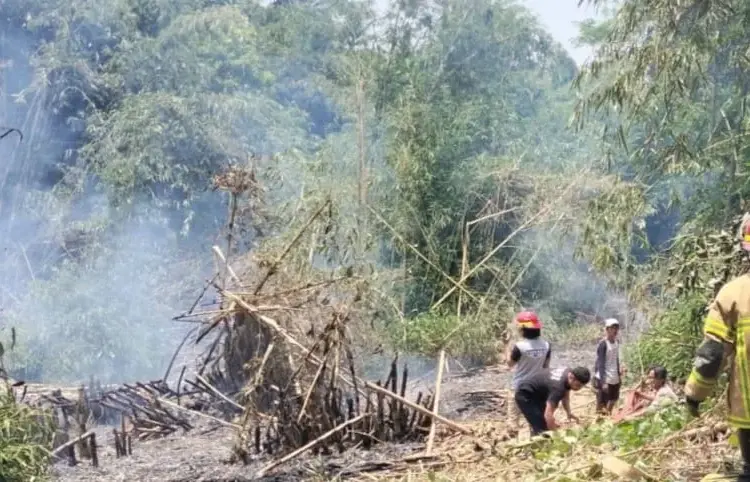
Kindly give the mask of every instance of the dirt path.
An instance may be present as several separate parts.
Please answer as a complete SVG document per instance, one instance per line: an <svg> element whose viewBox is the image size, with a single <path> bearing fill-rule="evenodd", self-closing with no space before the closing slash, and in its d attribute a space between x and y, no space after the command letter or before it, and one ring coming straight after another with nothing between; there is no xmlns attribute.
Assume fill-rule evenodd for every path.
<svg viewBox="0 0 750 482"><path fill-rule="evenodd" d="M68 467L63 461L55 466L53 480L60 482L108 482L129 481L178 482L197 481L234 482L254 480L253 475L261 467L269 462L269 458L259 459L246 466L227 463L235 436L232 430L204 419L195 419L196 429L185 434L148 442L134 442L132 457L115 458L111 428L99 427L98 443L101 447L99 454L100 468L93 468L87 460L75 467ZM510 377L508 368L498 366L463 370L455 363L450 363L448 372L444 376L440 406L440 413L451 419L464 422L487 419L497 419L506 417L506 392ZM278 481L308 479L316 475L323 477L344 473L353 465L397 458L422 449L422 444L386 444L369 451L353 450L331 457L309 457L284 465L277 473L284 473L264 479ZM557 352L553 360L552 367L579 365L591 367L593 363L593 348L581 350L577 349ZM428 393L434 388L435 372L431 370L424 373L410 384L411 399L419 390ZM572 401L573 410L590 402L591 394L584 390L575 395Z"/></svg>

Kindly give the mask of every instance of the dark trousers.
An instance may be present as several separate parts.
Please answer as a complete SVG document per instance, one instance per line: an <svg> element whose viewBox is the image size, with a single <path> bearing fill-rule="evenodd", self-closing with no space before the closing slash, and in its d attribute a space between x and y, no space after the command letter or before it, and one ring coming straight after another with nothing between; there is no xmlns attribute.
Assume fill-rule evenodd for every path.
<svg viewBox="0 0 750 482"><path fill-rule="evenodd" d="M621 384L609 384L599 383L597 387L597 411L600 411L604 409L608 403L614 404L619 400L620 396L620 392ZM608 387L607 388L607 392L604 391L604 386Z"/></svg>
<svg viewBox="0 0 750 482"><path fill-rule="evenodd" d="M737 433L740 450L743 460L743 464L741 472L737 479L738 482L750 482L750 429L739 429Z"/></svg>
<svg viewBox="0 0 750 482"><path fill-rule="evenodd" d="M531 436L540 434L548 430L544 415L546 405L546 401L542 400L541 402L528 391L521 386L515 391L515 402L523 415L531 427Z"/></svg>

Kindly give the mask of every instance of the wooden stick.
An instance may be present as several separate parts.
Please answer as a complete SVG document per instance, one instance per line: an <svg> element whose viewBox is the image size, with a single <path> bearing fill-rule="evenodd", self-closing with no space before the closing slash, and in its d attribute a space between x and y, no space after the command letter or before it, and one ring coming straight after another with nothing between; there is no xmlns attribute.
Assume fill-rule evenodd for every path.
<svg viewBox="0 0 750 482"><path fill-rule="evenodd" d="M437 414L432 413L429 409L418 405L396 394L369 382L365 382L365 386L377 392L396 399L411 408L429 417L433 417L433 421L438 421L459 432L469 435L473 435L473 432L469 429L447 419Z"/></svg>
<svg viewBox="0 0 750 482"><path fill-rule="evenodd" d="M267 465L258 471L255 476L255 480L261 478L272 469L294 458L325 440L348 426L353 424L361 420L368 414L364 413L341 424L300 448L277 460Z"/></svg>
<svg viewBox="0 0 750 482"><path fill-rule="evenodd" d="M196 374L196 378L200 381L207 387L215 394L223 400L241 411L244 411L244 407L240 405L236 402L230 399L219 391L219 390L214 387L204 378L200 375Z"/></svg>
<svg viewBox="0 0 750 482"><path fill-rule="evenodd" d="M190 413L201 416L210 420L212 420L228 427L239 429L243 428L236 424L222 420L204 413L184 407L168 400L163 398L155 398L158 402L166 404L174 408Z"/></svg>
<svg viewBox="0 0 750 482"><path fill-rule="evenodd" d="M59 446L54 450L52 451L52 455L56 456L70 447L74 446L79 443L82 442L93 435L95 431L91 430L76 438L69 441Z"/></svg>
<svg viewBox="0 0 750 482"><path fill-rule="evenodd" d="M438 415L438 410L440 398L442 377L445 364L445 349L441 349L440 353L438 370L436 378L435 394L434 399L433 418ZM426 453L429 457L432 453L432 452L436 430L436 424L432 423L431 425L427 444Z"/></svg>
<svg viewBox="0 0 750 482"><path fill-rule="evenodd" d="M218 246L214 245L212 249L216 255L225 265L226 269L232 278L240 285L242 284L241 281L232 268L228 263L228 262L221 250Z"/></svg>
<svg viewBox="0 0 750 482"><path fill-rule="evenodd" d="M89 437L89 449L93 467L97 467L99 466L95 432L92 431Z"/></svg>

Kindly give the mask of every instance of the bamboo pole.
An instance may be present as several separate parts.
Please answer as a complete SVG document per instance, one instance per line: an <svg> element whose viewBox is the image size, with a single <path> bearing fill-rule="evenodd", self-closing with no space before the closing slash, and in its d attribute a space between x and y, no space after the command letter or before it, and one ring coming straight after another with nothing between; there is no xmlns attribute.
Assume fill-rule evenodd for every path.
<svg viewBox="0 0 750 482"><path fill-rule="evenodd" d="M335 427L319 437L300 448L273 462L260 469L255 475L254 479L260 479L271 470L284 463L294 458L325 440L348 426L353 424L363 419L368 414L364 413L345 422Z"/></svg>
<svg viewBox="0 0 750 482"><path fill-rule="evenodd" d="M365 386L381 394L394 398L409 407L433 419L433 422L438 421L457 431L467 435L473 435L473 432L469 429L443 417L437 414L433 413L428 409L418 405L388 390L374 384L366 381Z"/></svg>
<svg viewBox="0 0 750 482"><path fill-rule="evenodd" d="M441 385L445 363L445 349L441 349L440 353L438 370L436 378L436 382L433 412L433 418L438 415L441 390ZM436 424L432 422L428 438L426 452L428 456L432 454L433 447L436 430Z"/></svg>

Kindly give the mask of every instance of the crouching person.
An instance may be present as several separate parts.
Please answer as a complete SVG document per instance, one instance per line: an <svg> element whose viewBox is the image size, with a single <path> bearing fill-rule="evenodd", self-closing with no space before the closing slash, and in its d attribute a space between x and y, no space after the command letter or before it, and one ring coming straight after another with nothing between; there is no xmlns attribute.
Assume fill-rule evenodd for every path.
<svg viewBox="0 0 750 482"><path fill-rule="evenodd" d="M632 420L645 414L653 412L678 401L678 397L668 382L668 372L663 366L657 365L650 368L647 375L646 388L638 388L628 395L624 406L613 418L613 422L618 423L624 421Z"/></svg>
<svg viewBox="0 0 750 482"><path fill-rule="evenodd" d="M519 409L531 427L532 436L548 431L556 430L558 426L555 419L555 413L561 403L567 415L569 421L578 421L578 417L573 414L570 408L570 391L577 391L584 387L591 379L590 371L584 367L564 368L556 370L550 375L543 373L537 374L519 383L515 393L515 401Z"/></svg>

